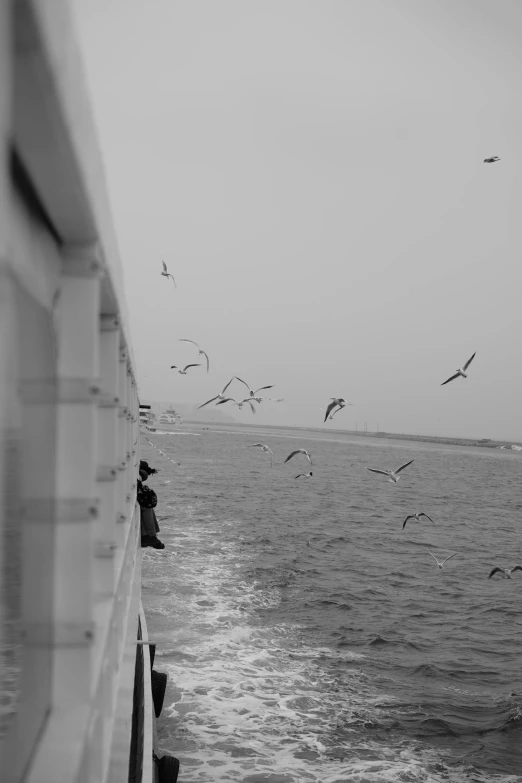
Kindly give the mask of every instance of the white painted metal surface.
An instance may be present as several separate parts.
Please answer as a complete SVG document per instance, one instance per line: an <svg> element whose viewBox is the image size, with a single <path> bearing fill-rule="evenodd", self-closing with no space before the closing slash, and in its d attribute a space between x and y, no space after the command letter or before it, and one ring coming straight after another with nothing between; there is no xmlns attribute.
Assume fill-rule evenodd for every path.
<svg viewBox="0 0 522 783"><path fill-rule="evenodd" d="M0 689L10 688L12 704L0 722L0 778L7 783L98 783L128 780L135 653L140 599L139 514L136 510L136 481L139 459L139 407L121 271L93 125L66 0L0 0L0 527L2 594L0 625ZM144 782L152 779L152 753L144 766ZM6 674L6 649L15 663ZM15 573L8 563L18 557L20 566Z"/></svg>
<svg viewBox="0 0 522 783"><path fill-rule="evenodd" d="M153 718L153 712L154 708L153 701L151 683L151 669L150 648L148 644L143 644L144 668L144 739L143 762L143 778L147 780L152 780L154 772L153 767L153 740L155 725ZM140 615L141 635L144 642L149 640L145 614L143 610L143 606L140 606Z"/></svg>

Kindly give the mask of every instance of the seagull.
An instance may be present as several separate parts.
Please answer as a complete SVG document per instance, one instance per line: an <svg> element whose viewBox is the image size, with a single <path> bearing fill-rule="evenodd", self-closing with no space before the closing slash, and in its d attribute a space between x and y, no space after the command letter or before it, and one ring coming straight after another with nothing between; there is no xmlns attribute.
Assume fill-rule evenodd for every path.
<svg viewBox="0 0 522 783"><path fill-rule="evenodd" d="M299 449L294 451L284 460L284 463L288 462L291 458L298 454L304 454L307 458L310 464L313 465L312 461L311 456L307 450L303 449Z"/></svg>
<svg viewBox="0 0 522 783"><path fill-rule="evenodd" d="M178 341L188 342L193 344L198 348L199 354L200 355L204 355L206 360L207 366L207 374L209 370L209 358L205 351L203 351L197 343L191 340L183 338L180 338Z"/></svg>
<svg viewBox="0 0 522 783"><path fill-rule="evenodd" d="M444 385L457 378L460 376L467 379L467 376L465 372L471 363L476 354L476 351L468 361L464 364L463 369L458 369L454 375L453 375L440 385Z"/></svg>
<svg viewBox="0 0 522 783"><path fill-rule="evenodd" d="M403 529L404 529L408 520L410 519L414 519L418 522L420 522L420 518L424 516L425 517L429 519L433 524L435 524L431 518L426 514L423 512L418 513L418 512L413 513L415 514L411 514L407 516L403 524L402 530Z"/></svg>
<svg viewBox="0 0 522 783"><path fill-rule="evenodd" d="M173 281L176 289L178 287L177 286L174 278L172 274L169 273L165 262L162 259L163 271L161 272L161 276L164 276L168 278L170 277Z"/></svg>
<svg viewBox="0 0 522 783"><path fill-rule="evenodd" d="M299 477L309 478L313 476L313 472L311 470L310 472L305 474L305 473L298 474L295 478L296 479L301 478Z"/></svg>
<svg viewBox="0 0 522 783"><path fill-rule="evenodd" d="M329 418L333 418L333 416L337 412L347 404L345 398L329 398L333 401L327 407L325 415L324 422ZM337 411L333 409L338 408Z"/></svg>
<svg viewBox="0 0 522 783"><path fill-rule="evenodd" d="M327 419L331 420L334 418L335 414L341 410L343 409L341 408L346 406L340 406L342 407L338 407L332 414L331 412ZM345 405L352 406L353 408L353 403L349 402L346 402ZM325 412L325 409L321 408L319 409L323 412Z"/></svg>
<svg viewBox="0 0 522 783"><path fill-rule="evenodd" d="M334 414L330 414L328 417L330 420L333 419ZM319 409L323 412L325 412L325 409L321 408ZM337 409L340 410L340 409L341 408Z"/></svg>
<svg viewBox="0 0 522 783"><path fill-rule="evenodd" d="M439 569L442 570L443 566L447 560L448 560L457 555L459 553L455 553L451 555L444 560L440 561L432 554L430 550L427 550L429 554L433 557L437 564Z"/></svg>
<svg viewBox="0 0 522 783"><path fill-rule="evenodd" d="M256 413L255 407L251 399L252 398L247 398L240 401L235 400L234 398L230 398L226 397L226 398L219 400L215 405L220 405L225 403L230 402L237 405L239 410L242 410L243 404L248 403L251 409L254 414Z"/></svg>
<svg viewBox="0 0 522 783"><path fill-rule="evenodd" d="M487 158L482 162L487 163L493 163L498 161L501 159L497 156L494 156Z"/></svg>
<svg viewBox="0 0 522 783"><path fill-rule="evenodd" d="M273 452L267 445L260 443L254 443L256 444L251 444L250 447L260 447L265 453L269 453L271 456L271 465L273 468Z"/></svg>
<svg viewBox="0 0 522 783"><path fill-rule="evenodd" d="M234 376L226 385L220 393L213 398L212 398L201 405L197 407L199 409L203 407L216 400L225 400L225 393L227 389L234 379Z"/></svg>
<svg viewBox="0 0 522 783"><path fill-rule="evenodd" d="M353 407L353 403L349 402L345 402L345 405L340 407L335 410L330 414L329 419L332 420L337 413L344 407L347 405Z"/></svg>
<svg viewBox="0 0 522 783"><path fill-rule="evenodd" d="M411 464L415 460L412 460L402 465L394 471L388 470L381 470L377 469L367 468L369 471L385 475L389 477L389 481L396 483L399 481L400 477L398 474L404 469Z"/></svg>
<svg viewBox="0 0 522 783"><path fill-rule="evenodd" d="M240 377L235 376L235 378L246 386L249 391L249 393L250 397L254 397L259 391L268 389L273 388L273 385L272 385L261 387L255 390L252 390L246 382L239 378Z"/></svg>
<svg viewBox="0 0 522 783"><path fill-rule="evenodd" d="M504 574L505 578L511 578L511 574L515 571L519 570L522 571L522 566L518 565L511 568L494 567L490 573L488 578L491 578L494 574L498 572Z"/></svg>
<svg viewBox="0 0 522 783"><path fill-rule="evenodd" d="M187 364L183 369L179 369L176 365L171 366L171 369L178 369L178 373L184 375L186 375L186 371L191 367L202 366L199 364Z"/></svg>

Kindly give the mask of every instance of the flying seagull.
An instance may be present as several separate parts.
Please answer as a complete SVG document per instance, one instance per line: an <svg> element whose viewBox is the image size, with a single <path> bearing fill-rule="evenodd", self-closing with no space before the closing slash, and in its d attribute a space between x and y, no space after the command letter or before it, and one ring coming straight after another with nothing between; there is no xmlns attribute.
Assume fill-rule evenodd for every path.
<svg viewBox="0 0 522 783"><path fill-rule="evenodd" d="M303 449L299 449L294 451L284 460L284 463L288 462L291 458L298 454L304 454L307 458L310 464L313 465L312 461L311 456L307 450Z"/></svg>
<svg viewBox="0 0 522 783"><path fill-rule="evenodd" d="M234 376L226 385L220 393L214 397L202 404L202 405L198 406L198 410L199 409L203 407L216 400L225 400L225 393L227 389L234 379Z"/></svg>
<svg viewBox="0 0 522 783"><path fill-rule="evenodd" d="M220 405L225 403L230 402L238 406L238 410L242 410L243 404L248 403L251 409L254 414L256 413L255 407L251 399L252 398L248 398L238 401L233 398L226 397L226 398L219 400L215 405Z"/></svg>
<svg viewBox="0 0 522 783"><path fill-rule="evenodd" d="M377 469L367 468L369 471L381 474L388 476L390 482L397 483L401 477L398 474L404 469L411 464L414 460L412 460L402 465L394 471L388 470L381 470Z"/></svg>
<svg viewBox="0 0 522 783"><path fill-rule="evenodd" d="M329 419L333 419L334 414L330 414L328 417ZM321 408L319 409L323 412L325 412L325 409ZM341 410L339 407L338 410Z"/></svg>
<svg viewBox="0 0 522 783"><path fill-rule="evenodd" d="M336 414L344 407L347 405L348 406L352 406L353 408L353 403L349 402L345 402L345 405L339 407L330 414L329 418L332 419L333 419Z"/></svg>
<svg viewBox="0 0 522 783"><path fill-rule="evenodd" d="M440 561L432 554L430 550L427 550L428 552L433 558L436 562L438 566L438 568L442 570L443 566L447 561L448 560L457 555L459 553L455 553L451 555L444 560Z"/></svg>
<svg viewBox="0 0 522 783"><path fill-rule="evenodd" d="M273 468L273 452L267 445L260 443L254 443L256 444L251 444L250 447L259 447L266 453L270 454L271 456L271 465Z"/></svg>
<svg viewBox="0 0 522 783"><path fill-rule="evenodd" d="M440 385L444 385L457 378L460 376L467 379L466 371L469 366L476 355L476 351L471 357L464 365L462 369L458 369L454 375L453 375Z"/></svg>
<svg viewBox="0 0 522 783"><path fill-rule="evenodd" d="M433 524L435 524L431 518L426 514L423 512L418 513L418 512L413 513L415 514L411 514L407 516L403 524L402 529L404 529L408 520L410 519L414 519L418 522L420 522L420 517L425 517L429 519Z"/></svg>
<svg viewBox="0 0 522 783"><path fill-rule="evenodd" d="M168 278L170 277L173 281L176 289L178 287L177 286L174 278L172 274L169 273L165 262L162 259L163 271L161 272L161 276L164 276Z"/></svg>
<svg viewBox="0 0 522 783"><path fill-rule="evenodd" d="M339 412L344 407L347 405L353 407L353 403L349 402L345 402L345 405L338 407L332 414L331 412L327 419L331 420L334 418L335 414ZM319 409L323 412L325 412L325 409L321 408Z"/></svg>
<svg viewBox="0 0 522 783"><path fill-rule="evenodd" d="M181 338L177 341L181 341L191 343L195 345L198 349L199 353L199 355L204 355L206 360L207 368L207 374L209 370L209 358L205 351L202 350L198 344L194 341L188 339L182 338Z"/></svg>
<svg viewBox="0 0 522 783"><path fill-rule="evenodd" d="M191 367L202 366L199 364L187 364L183 369L179 369L176 365L171 366L171 369L177 369L179 374L186 375L186 371Z"/></svg>
<svg viewBox="0 0 522 783"><path fill-rule="evenodd" d="M259 391L268 389L273 388L273 385L272 385L261 387L255 390L252 390L246 382L239 378L239 377L235 376L235 378L246 386L249 391L250 398L256 396Z"/></svg>
<svg viewBox="0 0 522 783"><path fill-rule="evenodd" d="M518 570L522 571L522 566L518 565L511 568L494 567L490 573L488 578L491 578L496 572L502 573L505 577L510 579L513 572Z"/></svg>
<svg viewBox="0 0 522 783"><path fill-rule="evenodd" d="M301 477L308 478L309 478L313 476L313 472L311 471L308 473L303 473L299 474L294 478L297 479Z"/></svg>
<svg viewBox="0 0 522 783"><path fill-rule="evenodd" d="M482 162L487 163L493 163L498 161L501 159L497 156L494 156L487 158Z"/></svg>
<svg viewBox="0 0 522 783"><path fill-rule="evenodd" d="M324 422L329 418L333 418L333 414L334 415L347 404L345 398L329 398L333 401L327 407L325 415Z"/></svg>

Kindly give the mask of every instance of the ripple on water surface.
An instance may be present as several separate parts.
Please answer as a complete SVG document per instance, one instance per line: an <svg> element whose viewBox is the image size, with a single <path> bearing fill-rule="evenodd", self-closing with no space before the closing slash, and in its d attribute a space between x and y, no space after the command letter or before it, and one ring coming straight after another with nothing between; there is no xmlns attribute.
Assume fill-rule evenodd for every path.
<svg viewBox="0 0 522 783"><path fill-rule="evenodd" d="M456 516L474 518L462 489L450 519L443 500L433 512L437 530L417 526L401 538L403 511L419 508L414 492L437 497L436 486L422 487L414 479L399 495L391 485L368 488L366 476L354 472L348 492L319 469L318 488L294 491L293 472L276 463L273 470L247 447L252 437L213 433L201 448L202 439L155 438L166 455L182 463L176 467L150 450L143 456L162 470L152 482L158 493L164 551L143 551L143 596L151 635L157 642L157 667L169 672L169 684L159 728L159 746L181 759L183 783L235 780L247 783L315 781L521 781L515 764L520 733L520 698L511 691L522 690L517 661L518 640L505 630L506 612L519 612L513 581L494 585L476 574L490 562L474 531L457 529L459 549L464 550L460 567L441 573L425 554L426 544L438 551L448 547ZM313 443L314 465L331 459L347 467L364 447ZM512 528L495 539L495 552L510 551L514 541ZM282 462L289 444L275 436L269 444ZM469 455L451 455L464 476ZM415 454L425 472L432 455ZM340 493L325 510L323 501L328 492ZM484 622L493 627L493 638L484 642ZM499 502L497 513L509 515L505 502ZM370 457L395 461L397 453ZM504 643L495 644L504 624Z"/></svg>

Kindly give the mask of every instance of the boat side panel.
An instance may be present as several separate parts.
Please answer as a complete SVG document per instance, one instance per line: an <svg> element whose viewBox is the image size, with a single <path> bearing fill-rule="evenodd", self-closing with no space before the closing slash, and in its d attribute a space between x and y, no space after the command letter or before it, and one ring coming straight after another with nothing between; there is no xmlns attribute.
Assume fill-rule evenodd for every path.
<svg viewBox="0 0 522 783"><path fill-rule="evenodd" d="M127 781L128 773L137 628L141 588L140 517L136 501L139 425L137 390L120 265L95 135L67 3L42 3L38 0L0 0L0 35L6 36L0 55L0 133L0 281L8 280L9 303L0 315L0 322L11 329L0 336L0 357L12 372L12 379L0 382L0 464L6 499L0 512L0 534L5 542L7 511L20 525L22 563L21 612L24 630L22 685L11 730L9 783L31 783ZM20 177L17 189L9 184L11 176ZM8 25L9 8L13 12L15 26ZM14 84L14 101L8 98Z"/></svg>
<svg viewBox="0 0 522 783"><path fill-rule="evenodd" d="M2 429L2 444L10 450L8 465L11 475L4 496L10 514L2 536L7 560L1 572L8 581L5 594L16 607L16 616L11 617L10 629L18 628L17 636L11 638L11 648L19 646L16 715L4 742L12 749L2 765L15 780L25 767L51 707L52 672L51 633L53 607L51 574L54 562L54 520L56 409L55 403L56 359L51 287L60 267L59 255L54 241L25 206L15 184L10 187L9 249L1 270L3 327L1 339L7 341L12 360L2 365L4 372L8 367L12 388L9 401L2 399L2 412L9 424L8 430Z"/></svg>
<svg viewBox="0 0 522 783"><path fill-rule="evenodd" d="M118 674L117 698L110 761L107 780L113 783L127 783L129 772L129 754L131 745L136 643L138 636L138 621L141 596L141 554L138 548L132 571L132 582L130 586L130 602L127 614L127 621L123 629L122 638L126 641ZM139 534L139 509L137 505L134 519L133 532L134 537L133 544L136 545ZM130 575L130 569L126 567L125 572Z"/></svg>

